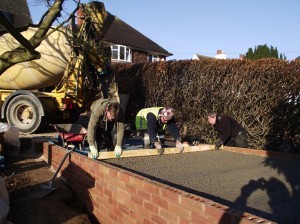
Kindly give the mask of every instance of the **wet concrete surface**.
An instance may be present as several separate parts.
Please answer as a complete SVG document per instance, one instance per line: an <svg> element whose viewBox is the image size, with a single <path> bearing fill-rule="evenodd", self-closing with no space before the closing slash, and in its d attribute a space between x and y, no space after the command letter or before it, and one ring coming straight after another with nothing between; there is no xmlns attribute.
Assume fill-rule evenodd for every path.
<svg viewBox="0 0 300 224"><path fill-rule="evenodd" d="M243 212L247 212L272 221L280 223L300 223L300 161L257 156L219 150L217 151L208 151L187 153L170 155L124 158L105 160L105 162L151 179L206 198L238 210Z"/></svg>

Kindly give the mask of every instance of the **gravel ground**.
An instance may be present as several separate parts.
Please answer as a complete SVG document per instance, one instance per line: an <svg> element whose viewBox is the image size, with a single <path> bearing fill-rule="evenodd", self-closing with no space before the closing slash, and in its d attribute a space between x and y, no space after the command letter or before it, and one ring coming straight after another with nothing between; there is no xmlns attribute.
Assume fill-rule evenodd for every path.
<svg viewBox="0 0 300 224"><path fill-rule="evenodd" d="M258 216L264 218L280 223L300 223L300 176L297 174L300 169L300 161L288 160L250 155L243 154L225 151L205 151L203 152L198 152L182 154L145 157L123 158L106 160L106 162L157 181L212 200L242 211L248 212Z"/></svg>

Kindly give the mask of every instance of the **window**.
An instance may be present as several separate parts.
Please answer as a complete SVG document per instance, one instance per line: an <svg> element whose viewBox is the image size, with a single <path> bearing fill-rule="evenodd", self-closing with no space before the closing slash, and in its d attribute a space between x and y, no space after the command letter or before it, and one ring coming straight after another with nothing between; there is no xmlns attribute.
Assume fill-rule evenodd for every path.
<svg viewBox="0 0 300 224"><path fill-rule="evenodd" d="M112 54L112 59L114 60L127 62L131 62L131 52L130 48L127 47L122 45L113 45L111 46Z"/></svg>
<svg viewBox="0 0 300 224"><path fill-rule="evenodd" d="M157 55L149 55L149 62L161 61L159 60L161 60L159 56Z"/></svg>

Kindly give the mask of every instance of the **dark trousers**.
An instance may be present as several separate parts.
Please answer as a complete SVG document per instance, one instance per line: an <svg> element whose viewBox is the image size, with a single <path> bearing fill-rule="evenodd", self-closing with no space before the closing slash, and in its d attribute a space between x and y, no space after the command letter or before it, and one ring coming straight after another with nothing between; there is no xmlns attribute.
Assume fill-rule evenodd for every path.
<svg viewBox="0 0 300 224"><path fill-rule="evenodd" d="M225 145L226 146L239 147L244 148L248 148L248 140L247 133L243 132L238 132L240 133L236 136L230 139Z"/></svg>

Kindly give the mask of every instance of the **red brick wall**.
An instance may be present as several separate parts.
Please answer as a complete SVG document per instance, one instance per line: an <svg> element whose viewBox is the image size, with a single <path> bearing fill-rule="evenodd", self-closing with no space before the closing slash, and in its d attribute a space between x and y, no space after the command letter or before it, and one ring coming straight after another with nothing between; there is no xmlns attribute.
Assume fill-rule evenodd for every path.
<svg viewBox="0 0 300 224"><path fill-rule="evenodd" d="M66 160L60 172L67 181L68 185L75 191L78 197L84 204L87 210L95 216L100 223L123 224L157 223L162 224L183 224L194 223L209 224L218 223L227 224L240 223L245 224L256 223L265 224L271 222L247 213L241 213L228 207L209 200L183 191L151 180L102 162L91 159L77 153L71 153L70 157ZM57 169L67 151L59 146L54 145L50 143L44 143L43 148L44 159L55 169Z"/></svg>

